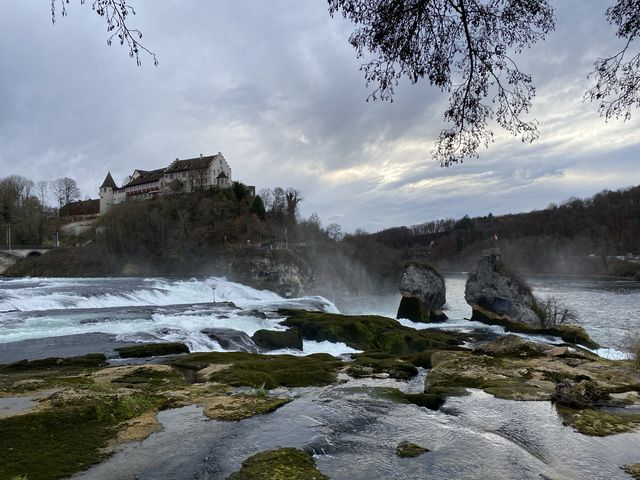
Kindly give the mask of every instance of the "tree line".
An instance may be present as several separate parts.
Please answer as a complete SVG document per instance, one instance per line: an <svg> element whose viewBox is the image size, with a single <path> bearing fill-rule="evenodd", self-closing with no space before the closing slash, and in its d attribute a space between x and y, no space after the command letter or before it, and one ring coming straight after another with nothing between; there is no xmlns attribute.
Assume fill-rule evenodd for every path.
<svg viewBox="0 0 640 480"><path fill-rule="evenodd" d="M592 258L591 262L605 271L609 269L608 258L640 253L640 186L613 191L605 190L589 198L582 199L573 197L560 204L551 204L545 209L524 213L495 216L491 214L482 217L438 220L410 227L401 227L384 230L373 235L376 240L394 249L403 251L406 256L423 256L440 265L466 270L472 266L477 255L484 249L498 247L520 268L531 271L553 273L554 268L566 268L570 270L571 262L577 262L582 258Z"/></svg>
<svg viewBox="0 0 640 480"><path fill-rule="evenodd" d="M67 204L80 199L81 193L74 179L66 177L60 178L50 181L41 181L35 182L25 177L17 175L0 178L0 228L4 233L2 239L3 244L8 241L7 235L11 234L11 243L15 245L41 245L50 239L51 231L55 230L56 218L60 209ZM54 200L54 207L48 202L52 196Z"/></svg>

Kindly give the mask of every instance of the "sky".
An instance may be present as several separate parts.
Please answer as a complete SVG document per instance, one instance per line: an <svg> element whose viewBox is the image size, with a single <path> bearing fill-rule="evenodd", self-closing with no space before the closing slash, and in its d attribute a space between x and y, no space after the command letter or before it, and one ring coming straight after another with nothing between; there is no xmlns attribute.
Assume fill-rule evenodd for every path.
<svg viewBox="0 0 640 480"><path fill-rule="evenodd" d="M79 0L70 0L68 15L52 25L49 1L38 0L2 1L3 14L0 18L0 178L17 173L38 182L67 176L76 180L84 198L97 198L99 186L109 170L119 185L134 170L166 167L171 161L222 152L231 167L233 179L260 188L292 187L302 191L301 215L306 218L316 211L324 225L338 222L347 233L359 228L372 232L393 226L413 225L438 219L529 211L569 199L640 184L640 110L628 122L602 120L595 105L581 99L592 82L586 78L596 57L614 53L621 45L603 13L613 0L556 0L557 29L517 59L521 70L532 74L537 94L529 117L539 122L540 139L531 144L495 129L495 142L478 157L444 169L431 156L435 138L445 125L442 119L448 96L425 83L400 82L394 102L366 102L371 89L367 87L355 52L347 40L354 26L338 17L330 17L326 0L139 0L130 2L137 11L128 23L144 32L143 44L158 55L159 67L147 56L139 68L120 45L106 46L106 23Z"/></svg>

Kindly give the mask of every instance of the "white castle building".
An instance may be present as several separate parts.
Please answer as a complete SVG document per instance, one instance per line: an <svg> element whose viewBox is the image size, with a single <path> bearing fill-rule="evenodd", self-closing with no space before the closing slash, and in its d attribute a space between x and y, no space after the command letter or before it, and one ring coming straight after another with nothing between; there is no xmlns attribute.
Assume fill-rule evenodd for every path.
<svg viewBox="0 0 640 480"><path fill-rule="evenodd" d="M112 206L130 199L146 199L169 193L190 192L212 188L227 188L232 187L231 170L224 156L219 151L216 155L204 156L183 160L176 159L168 167L149 171L137 169L128 177L128 181L123 187L118 187L109 172L99 189L100 209L100 214L104 214Z"/></svg>

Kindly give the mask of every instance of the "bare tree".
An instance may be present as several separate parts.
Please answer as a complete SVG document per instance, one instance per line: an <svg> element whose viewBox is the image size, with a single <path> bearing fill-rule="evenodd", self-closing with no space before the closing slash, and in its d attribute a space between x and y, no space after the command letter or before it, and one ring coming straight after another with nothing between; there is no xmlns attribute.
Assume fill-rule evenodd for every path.
<svg viewBox="0 0 640 480"><path fill-rule="evenodd" d="M577 322L578 318L574 311L569 308L560 300L554 296L550 296L543 300L537 300L537 313L544 327L546 328L565 324L572 324Z"/></svg>
<svg viewBox="0 0 640 480"><path fill-rule="evenodd" d="M332 223L326 226L326 231L328 238L332 240L337 242L341 241L344 237L341 226L337 223Z"/></svg>
<svg viewBox="0 0 640 480"><path fill-rule="evenodd" d="M152 57L154 65L158 66L158 61L156 55L140 43L142 36L142 32L137 29L128 26L127 21L129 15L135 15L135 11L133 7L127 4L127 0L93 0L89 2L85 0L80 0L80 4L91 3L92 10L105 20L107 25L107 44L111 45L114 40L118 42L122 45L126 44L129 51L129 56L135 60L137 65L141 65L140 53L146 53ZM55 23L57 14L56 6L58 5L60 9L60 16L67 16L67 6L70 0L51 0L51 14L52 22Z"/></svg>
<svg viewBox="0 0 640 480"><path fill-rule="evenodd" d="M630 118L631 110L640 106L640 53L636 53L629 58L628 52L632 43L640 34L640 3L636 0L618 0L616 5L607 9L606 14L608 21L618 27L616 35L625 41L624 47L618 52L608 57L597 59L594 64L594 69L589 76L596 79L596 85L585 94L585 98L599 103L599 113L607 119L621 117L626 120Z"/></svg>
<svg viewBox="0 0 640 480"><path fill-rule="evenodd" d="M299 205L304 199L300 191L291 187L286 190L285 195L286 211L287 217L291 222L295 222L298 215Z"/></svg>
<svg viewBox="0 0 640 480"><path fill-rule="evenodd" d="M530 74L521 72L512 57L545 37L555 27L553 9L547 0L329 0L331 15L340 12L358 26L349 39L360 58L370 52L377 57L362 66L367 84L375 84L371 99L392 100L395 87L401 77L408 77L413 84L424 78L441 90L449 93L449 105L443 116L452 126L441 131L433 155L444 167L475 156L480 146L487 146L494 136L487 123L494 118L501 127L529 142L538 137L536 122L522 119L530 107L535 92Z"/></svg>
<svg viewBox="0 0 640 480"><path fill-rule="evenodd" d="M413 83L425 80L449 95L449 104L444 113L444 120L451 125L440 132L433 154L442 166L449 166L469 157L477 157L479 148L488 145L494 136L487 123L493 119L501 127L528 143L538 138L537 121L525 119L535 94L531 75L519 70L515 57L545 37L555 26L555 14L550 0L328 0L330 14L340 13L358 27L349 38L359 58L370 54L374 57L361 67L368 85L374 86L370 99L392 100L399 79L405 77ZM640 106L640 54L628 55L628 49L640 33L640 2L636 0L617 0L614 6L605 11L607 20L618 27L617 36L626 40L623 50L609 57L597 59L591 77L595 77L596 85L584 95L586 99L599 102L600 113L606 118L629 118L631 109Z"/></svg>
<svg viewBox="0 0 640 480"><path fill-rule="evenodd" d="M40 203L43 208L46 206L46 202L48 190L49 188L49 184L47 181L41 180L36 183L36 192L37 192Z"/></svg>
<svg viewBox="0 0 640 480"><path fill-rule="evenodd" d="M58 202L59 208L61 208L71 202L79 200L81 197L81 193L77 185L76 181L68 177L64 177L51 181L51 190Z"/></svg>

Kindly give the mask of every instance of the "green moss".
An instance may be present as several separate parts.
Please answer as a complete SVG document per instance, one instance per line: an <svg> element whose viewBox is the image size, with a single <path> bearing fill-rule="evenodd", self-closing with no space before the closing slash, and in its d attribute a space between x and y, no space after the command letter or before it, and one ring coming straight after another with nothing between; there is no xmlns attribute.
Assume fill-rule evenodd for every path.
<svg viewBox="0 0 640 480"><path fill-rule="evenodd" d="M24 360L10 364L0 365L0 390L9 393L14 394L61 386L80 385L91 383L85 374L98 369L106 363L105 355L100 354L91 354L78 357L62 358L55 357L30 361Z"/></svg>
<svg viewBox="0 0 640 480"><path fill-rule="evenodd" d="M68 476L104 459L106 454L101 450L117 433L115 426L119 423L157 408L167 401L162 397L139 393L124 395L90 398L66 402L58 402L53 409L39 412L16 416L0 420L0 450L2 457L0 464L0 478L9 478L16 475L27 475L30 480L56 479Z"/></svg>
<svg viewBox="0 0 640 480"><path fill-rule="evenodd" d="M368 351L382 351L398 355L407 355L430 349L446 349L462 344L466 335L437 331L417 330L403 326L398 322L388 318L377 316L349 316L329 313L292 310L282 310L279 312L289 317L282 324L286 326L299 328L305 339L320 341L342 342L353 348Z"/></svg>
<svg viewBox="0 0 640 480"><path fill-rule="evenodd" d="M185 353L189 353L188 347L182 343L174 342L176 343L146 343L132 346L117 348L116 350L119 354L121 358L142 358L156 356L161 356Z"/></svg>
<svg viewBox="0 0 640 480"><path fill-rule="evenodd" d="M164 371L150 368L140 367L129 373L113 380L112 383L120 384L149 391L158 391L182 388L188 384L183 375L179 370L174 370Z"/></svg>
<svg viewBox="0 0 640 480"><path fill-rule="evenodd" d="M96 368L106 364L106 357L102 354L90 354L81 356L65 358L55 357L28 361L24 360L10 364L0 365L0 373L18 372L21 371L50 370L54 369L58 371L62 369L66 370L75 369Z"/></svg>
<svg viewBox="0 0 640 480"><path fill-rule="evenodd" d="M410 363L402 359L397 358L389 354L377 352L367 352L362 354L357 354L353 356L354 360L349 366L347 373L352 376L357 377L367 376L371 374L386 373L393 378L407 380L417 375L418 371L416 367Z"/></svg>
<svg viewBox="0 0 640 480"><path fill-rule="evenodd" d="M172 363L178 367L197 371L214 364L230 365L226 368L210 374L209 380L227 384L233 386L242 386L263 387L269 389L281 386L290 387L317 386L330 384L336 382L336 371L342 365L341 361L327 354L317 354L301 357L286 355L265 355L242 352L212 352L208 353L194 353Z"/></svg>
<svg viewBox="0 0 640 480"><path fill-rule="evenodd" d="M410 442L402 441L396 448L396 453L399 457L404 458L412 458L417 457L431 450L420 446Z"/></svg>
<svg viewBox="0 0 640 480"><path fill-rule="evenodd" d="M239 421L257 415L270 413L293 400L291 399L257 395L234 395L226 398L231 401L212 406L208 406L205 410L205 414L210 418L225 421Z"/></svg>
<svg viewBox="0 0 640 480"><path fill-rule="evenodd" d="M242 464L242 468L228 477L228 480L329 480L329 477L325 476L318 470L312 457L303 451L295 448L281 448L281 449L262 452L255 455L246 460Z"/></svg>
<svg viewBox="0 0 640 480"><path fill-rule="evenodd" d="M426 381L426 386L429 393L438 393L446 395L459 395L465 388L479 388L497 397L515 400L549 400L553 392L553 385L549 384L548 388L544 389L537 385L527 383L531 376L530 369L520 364L521 360L513 360L509 358L495 357L460 351L461 352L439 352L435 358L436 362ZM532 358L531 362L537 361Z"/></svg>
<svg viewBox="0 0 640 480"><path fill-rule="evenodd" d="M506 332L527 333L538 335L549 335L558 337L569 343L585 346L592 349L599 348L599 344L592 340L584 328L578 325L559 325L547 328L540 328L520 322L513 321L503 316L496 315L475 305L473 307L471 320L487 324L504 326Z"/></svg>
<svg viewBox="0 0 640 480"><path fill-rule="evenodd" d="M557 410L564 423L571 426L579 432L586 435L593 436L606 436L626 432L636 429L640 424L640 415L636 414L613 413L604 410L587 408L588 409L575 409L561 405L556 405Z"/></svg>

